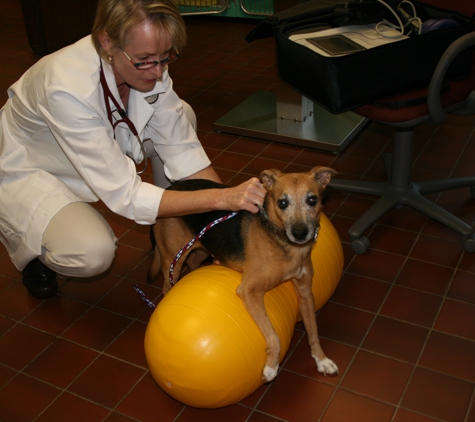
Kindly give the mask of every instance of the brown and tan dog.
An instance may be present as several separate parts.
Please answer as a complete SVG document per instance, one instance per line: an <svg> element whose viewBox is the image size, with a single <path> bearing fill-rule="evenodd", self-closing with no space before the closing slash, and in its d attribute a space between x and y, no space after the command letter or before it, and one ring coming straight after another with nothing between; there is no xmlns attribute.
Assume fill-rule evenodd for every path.
<svg viewBox="0 0 475 422"><path fill-rule="evenodd" d="M311 251L317 235L322 204L322 193L336 172L328 167L316 167L307 173L282 173L276 169L261 172L260 179L267 192L262 213L256 214L242 211L235 217L212 228L183 255L174 268L175 280L180 276L184 263L191 270L198 267L210 254L223 265L243 273L242 280L237 289L237 294L264 335L267 347L267 358L262 377L268 382L277 376L279 365L280 341L268 317L264 304L264 293L283 282L291 280L297 293L300 313L307 333L312 355L316 362L318 371L324 374L338 374L338 369L334 362L326 357L320 345L315 314L315 303L312 291L313 267L311 260ZM164 295L172 287L168 279L169 267L179 250L208 224L229 212L219 211L174 218L158 219L154 227L154 234L156 241L154 258L149 274L149 281L154 281L162 270L164 277ZM226 187L209 181L195 179L175 183L169 188L176 190L193 190Z"/></svg>

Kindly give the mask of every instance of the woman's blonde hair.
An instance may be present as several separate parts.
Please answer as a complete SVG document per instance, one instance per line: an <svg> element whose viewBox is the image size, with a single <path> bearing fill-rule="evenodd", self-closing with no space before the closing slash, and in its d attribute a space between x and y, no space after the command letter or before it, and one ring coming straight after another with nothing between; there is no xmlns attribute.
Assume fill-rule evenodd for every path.
<svg viewBox="0 0 475 422"><path fill-rule="evenodd" d="M179 10L176 4L173 0L100 0L97 9L94 23L92 31L92 40L97 52L103 59L107 60L109 55L102 47L99 41L99 35L104 32L108 34L115 48L123 48L127 43L128 37L131 31L135 26L145 22L151 22L159 31L164 30L170 33L173 41L173 49L177 52L182 51L186 42L186 30L185 25Z"/></svg>

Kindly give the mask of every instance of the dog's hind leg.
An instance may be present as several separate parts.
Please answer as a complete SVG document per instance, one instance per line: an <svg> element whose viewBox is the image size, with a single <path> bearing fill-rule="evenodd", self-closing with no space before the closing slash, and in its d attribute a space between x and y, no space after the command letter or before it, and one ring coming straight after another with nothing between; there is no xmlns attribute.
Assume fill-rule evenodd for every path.
<svg viewBox="0 0 475 422"><path fill-rule="evenodd" d="M267 382L272 381L277 375L279 367L280 344L280 340L274 329L265 309L264 300L265 290L257 289L250 283L246 283L243 273L243 282L237 287L237 294L243 302L246 309L261 331L265 339L267 357L265 366L263 370L263 379Z"/></svg>
<svg viewBox="0 0 475 422"><path fill-rule="evenodd" d="M173 272L173 284L177 283L183 275L189 273L199 267L202 263L209 255L209 254L198 241L191 247L191 248L183 252L180 258L176 261L178 249L169 250L168 248L162 247L160 249L161 261L161 265L164 281L163 293L165 294L172 288L172 284L170 280L170 268L172 261L176 260Z"/></svg>
<svg viewBox="0 0 475 422"><path fill-rule="evenodd" d="M292 280L298 296L299 311L307 334L312 356L316 362L318 371L323 374L336 375L338 374L338 368L336 364L326 356L321 347L319 339L316 317L315 303L312 288L312 275L306 274L299 280Z"/></svg>
<svg viewBox="0 0 475 422"><path fill-rule="evenodd" d="M147 278L147 282L149 283L153 283L157 281L160 275L161 271L161 264L160 253L159 253L157 245L155 245L154 248L154 253L152 262L148 272Z"/></svg>
<svg viewBox="0 0 475 422"><path fill-rule="evenodd" d="M158 219L156 223L153 227L153 231L156 241L152 263L148 275L149 282L153 282L159 278L161 272L163 276L163 284L162 291L164 295L172 288L169 278L169 268L176 254L185 243L191 236L188 231L184 228L179 219L173 218L165 220ZM175 280L178 280L183 262L186 258L186 253L175 266Z"/></svg>
<svg viewBox="0 0 475 422"><path fill-rule="evenodd" d="M183 264L180 271L179 276L180 278L196 269L201 266L201 265L210 255L204 248L200 247L196 247L189 253L187 257L182 257L183 261Z"/></svg>

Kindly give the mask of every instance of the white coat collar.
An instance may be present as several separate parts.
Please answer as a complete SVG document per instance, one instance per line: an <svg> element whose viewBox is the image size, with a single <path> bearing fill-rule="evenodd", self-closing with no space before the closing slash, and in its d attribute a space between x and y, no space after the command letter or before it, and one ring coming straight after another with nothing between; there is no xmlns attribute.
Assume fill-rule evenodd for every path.
<svg viewBox="0 0 475 422"><path fill-rule="evenodd" d="M143 130L155 111L154 107L147 101L147 98L155 99L164 92L163 86L161 82L157 82L153 90L146 93L142 93L133 89L130 92L129 97L128 116L136 126L138 133L142 133Z"/></svg>
<svg viewBox="0 0 475 422"><path fill-rule="evenodd" d="M127 115L134 124L140 135L152 116L155 110L152 106L153 102L158 99L159 95L165 92L164 88L161 82L157 82L153 90L149 92L145 93L140 92L132 88L129 95ZM124 107L118 91L114 74L112 68L109 63L102 61L104 73L107 83L111 92L122 107Z"/></svg>

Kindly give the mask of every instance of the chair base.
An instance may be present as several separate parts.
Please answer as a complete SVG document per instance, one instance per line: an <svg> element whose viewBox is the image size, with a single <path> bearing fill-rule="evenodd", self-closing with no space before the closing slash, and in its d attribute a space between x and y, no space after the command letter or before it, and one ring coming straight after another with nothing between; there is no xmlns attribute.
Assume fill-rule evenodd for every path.
<svg viewBox="0 0 475 422"><path fill-rule="evenodd" d="M299 122L298 118L280 118L279 112L287 106L294 112L292 105L279 103L276 93L268 91L258 91L244 101L215 122L213 126L215 131L266 140L273 141L336 153L342 152L349 143L363 128L368 120L352 112L343 113L335 116L314 103L312 115L304 120ZM304 97L300 96L301 102ZM280 85L278 90L282 91Z"/></svg>
<svg viewBox="0 0 475 422"><path fill-rule="evenodd" d="M412 146L414 134L413 130L397 130L395 135L394 152L385 158L385 168L390 181L384 182L370 182L333 179L330 185L334 188L350 192L366 194L380 197L372 207L349 228L348 233L351 239L353 251L358 254L364 254L370 246L369 240L363 235L366 231L392 209L402 206L408 206L443 224L461 235L464 249L468 252L475 253L475 238L474 229L463 221L433 202L424 197L425 195L463 187L470 187L471 195L475 200L475 177L465 177L418 182L411 181Z"/></svg>

